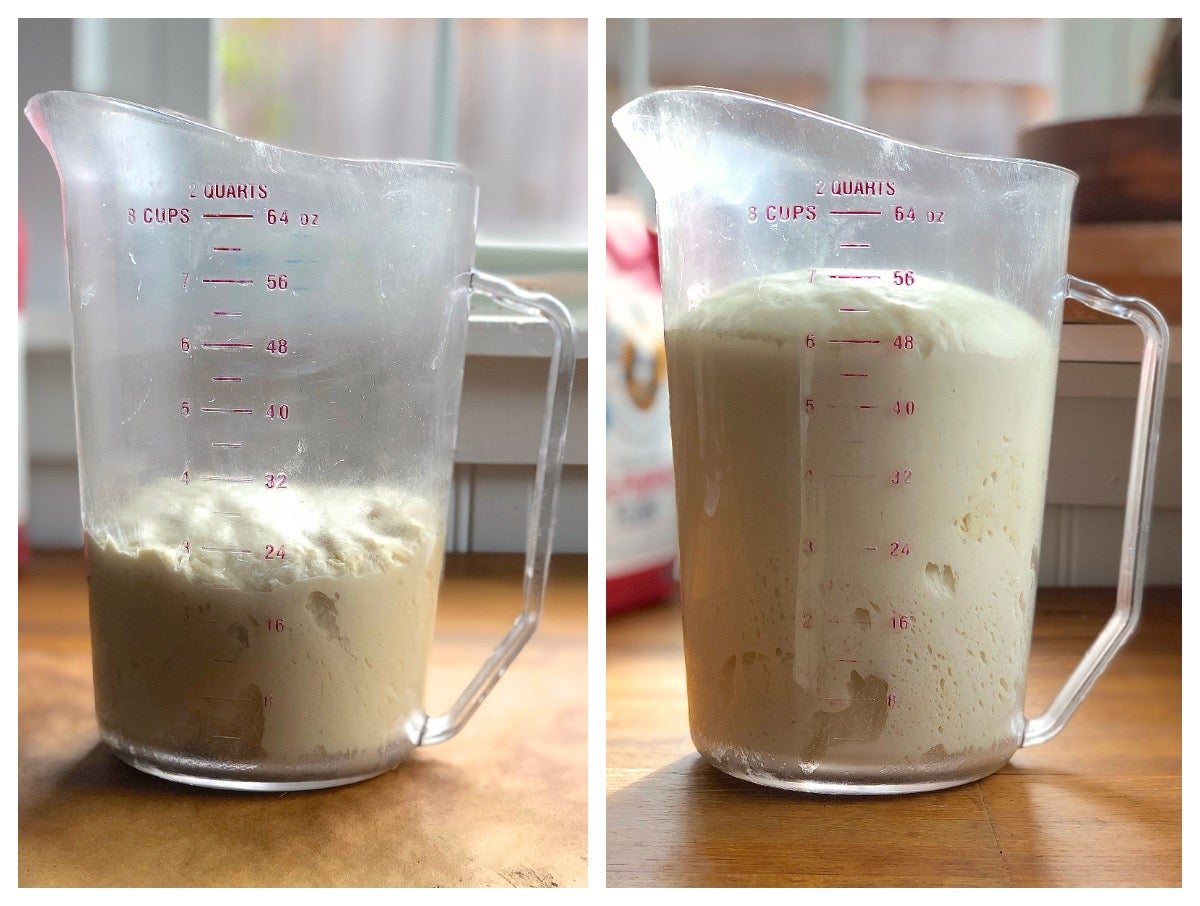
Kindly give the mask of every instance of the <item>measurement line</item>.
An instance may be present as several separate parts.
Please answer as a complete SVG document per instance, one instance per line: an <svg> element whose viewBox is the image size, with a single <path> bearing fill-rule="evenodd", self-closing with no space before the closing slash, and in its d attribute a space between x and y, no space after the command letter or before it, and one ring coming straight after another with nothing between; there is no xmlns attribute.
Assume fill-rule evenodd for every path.
<svg viewBox="0 0 1200 906"><path fill-rule="evenodd" d="M219 316L239 317L243 316L243 312L219 311L214 311L211 315L221 317Z"/></svg>
<svg viewBox="0 0 1200 906"><path fill-rule="evenodd" d="M242 248L238 247L212 247L211 251L218 252L238 252L242 251Z"/></svg>
<svg viewBox="0 0 1200 906"><path fill-rule="evenodd" d="M216 476L203 476L201 480L210 481L221 481L239 483L247 483L252 482L256 479L252 477Z"/></svg>
<svg viewBox="0 0 1200 906"><path fill-rule="evenodd" d="M837 662L844 663L858 663L858 659L837 659Z"/></svg>
<svg viewBox="0 0 1200 906"><path fill-rule="evenodd" d="M240 737L233 736L229 736L213 734L210 738L217 739L222 739L236 741L240 741Z"/></svg>
<svg viewBox="0 0 1200 906"><path fill-rule="evenodd" d="M869 309L861 308L840 308L837 310L841 313L866 313L870 311Z"/></svg>
<svg viewBox="0 0 1200 906"><path fill-rule="evenodd" d="M199 411L209 413L236 414L252 414L254 410L250 408L213 407L201 407Z"/></svg>
<svg viewBox="0 0 1200 906"><path fill-rule="evenodd" d="M229 512L218 512L214 511L214 515L227 517L230 518L241 518L241 514L237 513Z"/></svg>
<svg viewBox="0 0 1200 906"><path fill-rule="evenodd" d="M839 244L839 247L843 249L866 249L872 247L867 243L850 243L844 242Z"/></svg>
<svg viewBox="0 0 1200 906"><path fill-rule="evenodd" d="M881 210L837 210L828 212L830 215L845 216L854 216L858 215L873 216L881 216L882 212Z"/></svg>
<svg viewBox="0 0 1200 906"><path fill-rule="evenodd" d="M254 552L248 549L229 548L206 546L202 546L201 549L207 552L229 553L240 554L251 554ZM215 586L213 587L232 588L233 586L225 585L227 586Z"/></svg>
<svg viewBox="0 0 1200 906"><path fill-rule="evenodd" d="M254 348L254 344L237 342L227 342L225 343L202 343L200 347L207 349L245 348L250 349Z"/></svg>
<svg viewBox="0 0 1200 906"><path fill-rule="evenodd" d="M212 447L223 448L240 448L243 444L239 442L212 442Z"/></svg>
<svg viewBox="0 0 1200 906"><path fill-rule="evenodd" d="M878 344L883 341L876 339L831 339L827 342L834 344Z"/></svg>
<svg viewBox="0 0 1200 906"><path fill-rule="evenodd" d="M241 382L242 378L238 376L214 376L211 380L218 382Z"/></svg>
<svg viewBox="0 0 1200 906"><path fill-rule="evenodd" d="M830 476L832 478L857 479L868 479L876 477L874 474L835 474Z"/></svg>
<svg viewBox="0 0 1200 906"><path fill-rule="evenodd" d="M255 215L244 213L219 213L213 214L207 213L202 215L204 219L253 219Z"/></svg>
<svg viewBox="0 0 1200 906"><path fill-rule="evenodd" d="M205 700L214 701L222 701L244 703L251 703L255 700L249 699L245 699L214 696L202 696ZM232 737L220 737L223 738L234 738Z"/></svg>
<svg viewBox="0 0 1200 906"><path fill-rule="evenodd" d="M219 278L203 278L202 282L206 284L218 284L245 285L251 285L254 283L253 279Z"/></svg>
<svg viewBox="0 0 1200 906"><path fill-rule="evenodd" d="M847 377L862 377L864 378L870 375L867 373L840 373L840 376Z"/></svg>
<svg viewBox="0 0 1200 906"><path fill-rule="evenodd" d="M878 280L882 278L878 275L853 275L831 274L828 275L829 279L858 280Z"/></svg>

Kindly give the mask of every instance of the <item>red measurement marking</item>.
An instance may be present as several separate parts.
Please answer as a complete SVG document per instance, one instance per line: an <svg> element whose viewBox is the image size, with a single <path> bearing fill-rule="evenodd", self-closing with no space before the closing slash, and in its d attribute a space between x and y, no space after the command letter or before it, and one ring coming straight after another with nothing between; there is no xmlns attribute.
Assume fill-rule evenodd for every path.
<svg viewBox="0 0 1200 906"><path fill-rule="evenodd" d="M845 249L863 249L870 248L870 244L864 243L840 243L839 247Z"/></svg>
<svg viewBox="0 0 1200 906"><path fill-rule="evenodd" d="M878 275L850 275L832 274L828 276L831 279L862 280L877 280L882 278Z"/></svg>
<svg viewBox="0 0 1200 906"><path fill-rule="evenodd" d="M202 343L200 347L207 349L240 348L245 348L250 349L254 348L253 344L236 342L229 342L225 343Z"/></svg>
<svg viewBox="0 0 1200 906"><path fill-rule="evenodd" d="M877 339L832 339L827 342L835 344L878 344L882 342Z"/></svg>
<svg viewBox="0 0 1200 906"><path fill-rule="evenodd" d="M242 377L232 376L216 376L212 378L213 381L222 382L238 382L242 381Z"/></svg>
<svg viewBox="0 0 1200 906"><path fill-rule="evenodd" d="M251 414L254 410L250 408L211 407L201 407L200 412L216 413L239 414Z"/></svg>
<svg viewBox="0 0 1200 906"><path fill-rule="evenodd" d="M250 279L212 278L205 278L201 281L206 284L219 284L242 285L252 285L254 281Z"/></svg>
<svg viewBox="0 0 1200 906"><path fill-rule="evenodd" d="M203 214L204 219L254 219L254 214L236 213L227 213L207 214Z"/></svg>
<svg viewBox="0 0 1200 906"><path fill-rule="evenodd" d="M856 215L877 216L881 216L882 211L878 210L841 210L837 211L830 211L829 214L831 215L852 216Z"/></svg>
<svg viewBox="0 0 1200 906"><path fill-rule="evenodd" d="M212 247L211 251L220 252L239 252L243 250L239 247Z"/></svg>

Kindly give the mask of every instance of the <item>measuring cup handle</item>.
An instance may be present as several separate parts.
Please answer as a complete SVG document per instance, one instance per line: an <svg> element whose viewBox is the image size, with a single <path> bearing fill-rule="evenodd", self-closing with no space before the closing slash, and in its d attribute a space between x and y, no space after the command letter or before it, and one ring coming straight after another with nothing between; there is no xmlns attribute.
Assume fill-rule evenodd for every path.
<svg viewBox="0 0 1200 906"><path fill-rule="evenodd" d="M430 745L446 741L458 733L483 701L535 631L542 613L566 434L567 417L576 361L574 325L569 312L559 300L547 294L525 291L502 279L472 271L471 290L487 297L511 310L544 318L552 328L554 345L551 353L540 457L534 481L530 520L527 532L523 590L523 608L508 633L446 714L427 718L418 744Z"/></svg>
<svg viewBox="0 0 1200 906"><path fill-rule="evenodd" d="M1061 730L1115 654L1133 634L1140 615L1154 476L1167 369L1168 327L1160 312L1141 298L1117 296L1095 284L1068 276L1066 294L1094 309L1136 323L1145 338L1135 419L1115 611L1046 712L1026 722L1022 745L1027 747L1048 741Z"/></svg>

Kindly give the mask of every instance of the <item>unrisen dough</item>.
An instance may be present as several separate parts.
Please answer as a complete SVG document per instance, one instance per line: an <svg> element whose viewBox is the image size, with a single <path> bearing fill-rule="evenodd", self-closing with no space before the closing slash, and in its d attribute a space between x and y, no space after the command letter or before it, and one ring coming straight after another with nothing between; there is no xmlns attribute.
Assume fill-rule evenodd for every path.
<svg viewBox="0 0 1200 906"><path fill-rule="evenodd" d="M376 773L397 764L416 744L422 727L426 653L431 639L443 552L442 518L427 502L388 488L237 488L166 481L146 488L103 525L89 526L87 535L96 709L104 738L122 754L170 770L257 781L305 780Z"/></svg>

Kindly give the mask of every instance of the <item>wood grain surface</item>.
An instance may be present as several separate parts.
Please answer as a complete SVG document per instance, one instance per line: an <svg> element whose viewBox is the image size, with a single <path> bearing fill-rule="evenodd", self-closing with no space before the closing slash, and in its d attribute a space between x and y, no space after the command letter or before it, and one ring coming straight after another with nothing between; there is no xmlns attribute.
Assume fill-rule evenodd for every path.
<svg viewBox="0 0 1200 906"><path fill-rule="evenodd" d="M1182 884L1181 713L1181 590L1148 589L1141 625L1129 645L1121 651L1060 735L1042 746L1019 750L1003 770L978 782L944 791L889 797L830 797L773 790L730 778L707 765L693 749L688 732L679 606L672 602L609 619L607 644L607 886L920 886L924 887L1177 886ZM1041 713L1112 611L1112 590L1042 590L1039 594L1026 713Z"/></svg>
<svg viewBox="0 0 1200 906"><path fill-rule="evenodd" d="M365 886L578 887L587 883L586 569L584 557L554 558L543 624L459 737L422 751L396 770L362 783L318 792L238 793L198 789L145 775L121 763L98 740L93 705L84 564L80 554L42 554L19 577L18 882L21 886L122 886L209 887ZM428 688L430 711L445 710L510 626L520 607L522 559L511 556L451 558L441 599Z"/></svg>
<svg viewBox="0 0 1200 906"><path fill-rule="evenodd" d="M1073 225L1070 235L1067 268L1073 276L1100 284L1114 294L1136 296L1151 302L1163 315L1169 325L1182 325L1182 222L1141 222ZM1072 299L1067 299L1064 310L1064 321L1068 323L1128 323L1121 319L1101 313Z"/></svg>

